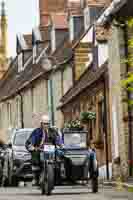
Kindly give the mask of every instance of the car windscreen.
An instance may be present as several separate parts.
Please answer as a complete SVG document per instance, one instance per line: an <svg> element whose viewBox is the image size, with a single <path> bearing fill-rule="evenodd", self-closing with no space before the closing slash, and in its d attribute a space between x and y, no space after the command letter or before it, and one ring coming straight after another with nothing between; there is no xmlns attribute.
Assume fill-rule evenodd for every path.
<svg viewBox="0 0 133 200"><path fill-rule="evenodd" d="M31 133L30 131L27 131L23 132L16 132L13 143L13 145L18 146L25 146L26 141L29 137Z"/></svg>
<svg viewBox="0 0 133 200"><path fill-rule="evenodd" d="M73 133L65 133L64 136L64 144L66 148L86 148L86 133L78 133L80 132L75 133L71 132Z"/></svg>

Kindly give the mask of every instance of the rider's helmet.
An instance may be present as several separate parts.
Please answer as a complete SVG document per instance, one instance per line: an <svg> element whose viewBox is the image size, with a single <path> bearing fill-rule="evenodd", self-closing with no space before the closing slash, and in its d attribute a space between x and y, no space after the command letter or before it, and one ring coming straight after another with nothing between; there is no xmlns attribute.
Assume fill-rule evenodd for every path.
<svg viewBox="0 0 133 200"><path fill-rule="evenodd" d="M50 124L50 120L48 115L43 115L41 118L40 123L49 124Z"/></svg>

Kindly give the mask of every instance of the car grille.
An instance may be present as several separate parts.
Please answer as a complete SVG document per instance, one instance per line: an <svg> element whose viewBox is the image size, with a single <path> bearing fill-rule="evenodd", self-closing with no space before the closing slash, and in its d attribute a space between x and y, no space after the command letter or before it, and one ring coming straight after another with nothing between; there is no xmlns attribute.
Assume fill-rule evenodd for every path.
<svg viewBox="0 0 133 200"><path fill-rule="evenodd" d="M32 165L30 164L26 164L28 165L24 165L23 169L23 173L26 174L32 174Z"/></svg>

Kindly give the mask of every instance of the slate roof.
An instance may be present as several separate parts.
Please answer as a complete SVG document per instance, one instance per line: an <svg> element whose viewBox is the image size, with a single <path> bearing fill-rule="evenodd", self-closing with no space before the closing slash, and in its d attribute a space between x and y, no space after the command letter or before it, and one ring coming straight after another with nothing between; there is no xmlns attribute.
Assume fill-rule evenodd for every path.
<svg viewBox="0 0 133 200"><path fill-rule="evenodd" d="M17 93L27 86L33 81L41 76L46 74L46 76L48 75L41 66L41 60L39 64L33 65L32 62L32 58L31 60L27 67L26 66L25 70L20 73L18 73L17 59L15 58L2 80L0 82L0 101L2 101L9 98ZM73 49L75 44L81 40L79 38L77 41L77 39L71 43L69 41L68 35L65 36L63 40L59 45L57 49L51 55L50 50L50 45L47 51L48 54L56 59L57 63L59 63L61 64L68 61L72 58L73 54ZM49 30L43 29L41 31L41 36L42 34L43 41L40 46L42 50L44 49L45 45L46 44L50 43L50 39ZM29 35L26 37L26 41L30 39L31 39L31 35ZM79 34L80 35L82 35L83 29L82 30ZM31 53L29 57L32 56L32 50ZM29 41L28 44L31 44Z"/></svg>
<svg viewBox="0 0 133 200"><path fill-rule="evenodd" d="M2 80L0 82L0 101L7 99L14 95L19 91L25 87L30 83L43 75L43 77L46 73L46 77L48 75L41 66L41 60L39 64L33 65L32 62L32 57L31 60L27 67L26 66L25 70L20 73L18 73L17 61L15 58L14 60L10 66L8 71L6 73ZM84 30L85 29L81 29L79 33L79 38L72 42L71 44L69 41L68 35L65 35L64 39L62 36L62 41L59 45L57 49L51 55L51 50L50 45L47 51L48 55L53 56L57 61L57 62L61 64L70 60L73 56L73 50L75 46L80 40L82 34ZM47 44L49 43L50 44L50 30L45 28L40 29L43 41L40 46L39 48L43 50L45 46L46 42ZM32 42L32 38L30 34L28 35L24 35L25 39L28 44L29 47L33 47L31 46ZM32 56L32 50L31 53L28 57ZM64 67L62 66L60 65L60 67Z"/></svg>
<svg viewBox="0 0 133 200"><path fill-rule="evenodd" d="M43 68L42 68L40 64L36 65L32 65L32 59L31 61L28 66L27 66L23 72L18 73L17 60L15 60L13 64L12 62L12 67L11 65L8 73L7 71L7 75L4 78L0 83L0 101L2 101L12 96L13 96L22 89L24 88L30 83L34 80L35 80L42 75L46 73L45 72Z"/></svg>
<svg viewBox="0 0 133 200"><path fill-rule="evenodd" d="M96 69L98 70L94 70L93 66L90 66L84 73L80 78L75 84L74 86L69 89L67 93L63 96L61 100L61 104L60 108L61 108L67 104L75 98L81 93L88 87L91 85L101 77L107 70L107 61L104 65L99 68Z"/></svg>

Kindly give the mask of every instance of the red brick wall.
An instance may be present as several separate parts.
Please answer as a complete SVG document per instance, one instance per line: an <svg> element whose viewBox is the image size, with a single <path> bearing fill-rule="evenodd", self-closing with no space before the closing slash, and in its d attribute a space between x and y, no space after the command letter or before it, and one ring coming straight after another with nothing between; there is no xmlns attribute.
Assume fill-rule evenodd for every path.
<svg viewBox="0 0 133 200"><path fill-rule="evenodd" d="M40 16L40 25L43 26L47 24L48 20L48 16L49 14L55 12L53 13L57 12L55 13L65 12L69 9L67 8L69 7L70 10L71 8L69 6L73 6L72 7L72 9L76 10L75 9L79 10L80 1L76 1L78 2L76 4L74 0L74 2L70 4L69 0L39 0ZM88 5L89 6L101 6L108 5L111 0L86 0L86 2Z"/></svg>
<svg viewBox="0 0 133 200"><path fill-rule="evenodd" d="M44 26L47 25L48 21L48 15L50 15L50 13L57 12L55 13L65 12L67 7L67 0L39 0L40 16L40 26Z"/></svg>
<svg viewBox="0 0 133 200"><path fill-rule="evenodd" d="M67 0L41 0L39 1L40 7L40 11L43 12L49 13L54 12L63 12L66 8L67 4Z"/></svg>

